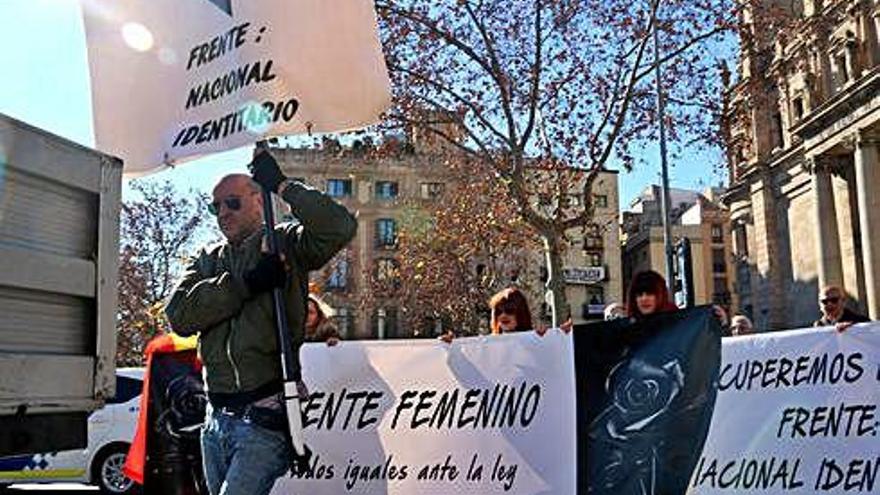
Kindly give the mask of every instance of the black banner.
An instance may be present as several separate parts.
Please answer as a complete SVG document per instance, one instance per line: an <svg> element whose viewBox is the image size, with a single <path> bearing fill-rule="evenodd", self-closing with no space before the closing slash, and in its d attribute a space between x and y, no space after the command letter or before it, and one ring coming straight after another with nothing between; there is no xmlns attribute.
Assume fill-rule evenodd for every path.
<svg viewBox="0 0 880 495"><path fill-rule="evenodd" d="M202 471L200 444L200 429L205 417L206 398L200 375L194 365L195 349L171 353L154 355L150 366L148 427L147 440L146 467L144 475L144 491L149 494L178 495L196 495L207 494Z"/></svg>
<svg viewBox="0 0 880 495"><path fill-rule="evenodd" d="M706 439L716 398L721 346L721 329L709 306L691 309L659 314L634 323L627 319L579 326L575 330L575 360L577 376L578 493L594 495L684 495Z"/></svg>

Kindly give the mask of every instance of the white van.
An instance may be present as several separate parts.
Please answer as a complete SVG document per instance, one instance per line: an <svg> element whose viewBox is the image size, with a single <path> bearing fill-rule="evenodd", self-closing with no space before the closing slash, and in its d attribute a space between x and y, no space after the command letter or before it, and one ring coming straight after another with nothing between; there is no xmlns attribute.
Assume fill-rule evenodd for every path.
<svg viewBox="0 0 880 495"><path fill-rule="evenodd" d="M62 482L76 482L97 485L103 493L119 494L135 494L140 487L122 474L122 470L128 450L134 435L139 411L144 373L144 368L121 368L116 370L116 395L102 408L90 414L88 422L88 442L85 449L0 458L0 491L12 484Z"/></svg>

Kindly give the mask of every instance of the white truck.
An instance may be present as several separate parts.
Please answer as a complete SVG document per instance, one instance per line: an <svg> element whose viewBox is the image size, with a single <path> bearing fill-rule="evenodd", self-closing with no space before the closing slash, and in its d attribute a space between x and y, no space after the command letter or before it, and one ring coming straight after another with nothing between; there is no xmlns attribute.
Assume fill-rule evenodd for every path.
<svg viewBox="0 0 880 495"><path fill-rule="evenodd" d="M0 457L24 453L47 452L86 447L88 415L114 394L116 341L115 332L118 266L119 221L122 169L121 161L0 114Z"/></svg>

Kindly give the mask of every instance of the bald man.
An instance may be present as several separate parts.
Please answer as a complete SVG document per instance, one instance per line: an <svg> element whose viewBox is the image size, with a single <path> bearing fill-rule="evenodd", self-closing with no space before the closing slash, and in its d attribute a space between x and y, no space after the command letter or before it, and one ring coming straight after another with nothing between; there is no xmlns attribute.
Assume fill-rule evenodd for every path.
<svg viewBox="0 0 880 495"><path fill-rule="evenodd" d="M319 269L354 237L357 225L355 218L343 207L321 192L284 177L273 157L264 152L257 155L251 165L253 176L234 174L223 177L215 188L209 209L215 216L226 241L202 250L189 265L166 307L168 319L176 333L186 336L198 333L200 354L209 402L201 439L205 478L211 495L267 495L277 479L289 469L290 450L282 390L282 374L273 313L272 290L279 287L285 294L287 316L295 349L303 341L302 333L293 330L304 328L309 271ZM263 201L260 188L278 193L292 208L300 223L278 225L275 231L282 256L264 253Z"/></svg>
<svg viewBox="0 0 880 495"><path fill-rule="evenodd" d="M819 304L822 317L814 322L814 326L818 327L831 326L835 326L838 331L842 331L856 323L871 321L868 318L846 308L846 303L847 299L844 290L838 286L834 285L825 286L820 292L819 297Z"/></svg>

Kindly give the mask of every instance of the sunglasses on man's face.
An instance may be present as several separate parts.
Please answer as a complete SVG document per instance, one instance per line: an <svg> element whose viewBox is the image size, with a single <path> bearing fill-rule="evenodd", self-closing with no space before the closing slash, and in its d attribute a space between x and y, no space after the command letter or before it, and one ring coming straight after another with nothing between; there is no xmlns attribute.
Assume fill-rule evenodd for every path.
<svg viewBox="0 0 880 495"><path fill-rule="evenodd" d="M218 215L223 204L229 209L233 211L237 211L241 209L242 205L241 198L235 196L231 196L219 201L214 201L208 205L208 209L210 213L214 215Z"/></svg>
<svg viewBox="0 0 880 495"><path fill-rule="evenodd" d="M821 299L820 298L820 303L824 305L831 304L836 304L840 301L840 297L829 297Z"/></svg>

